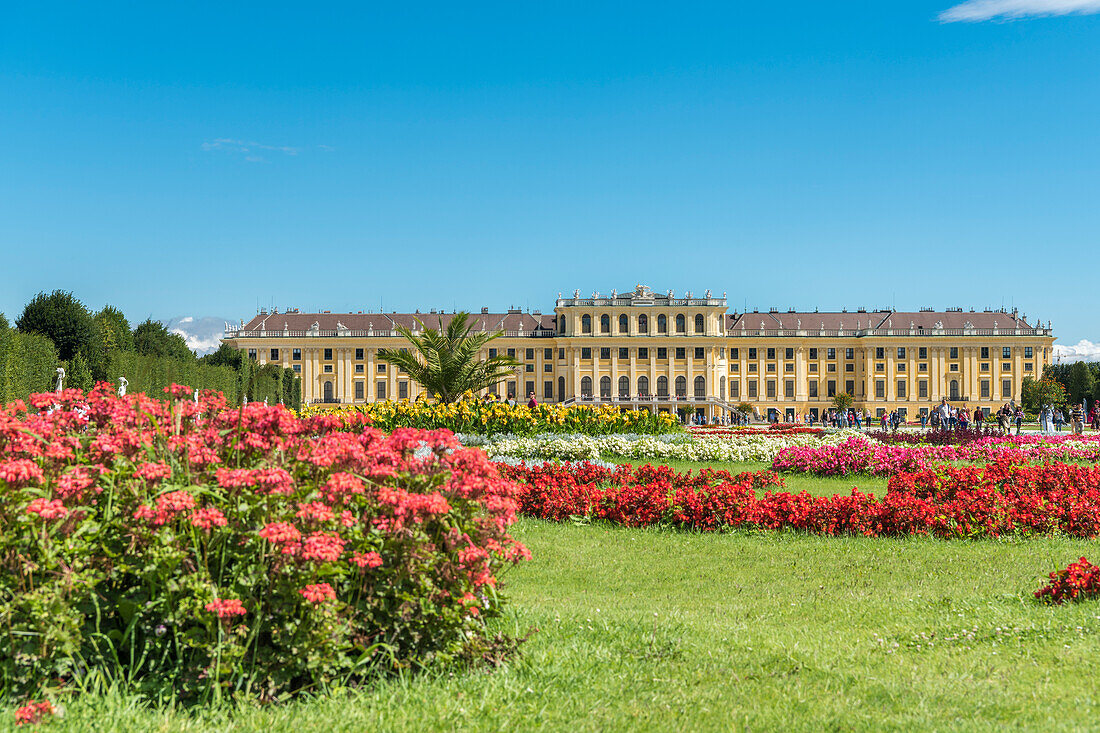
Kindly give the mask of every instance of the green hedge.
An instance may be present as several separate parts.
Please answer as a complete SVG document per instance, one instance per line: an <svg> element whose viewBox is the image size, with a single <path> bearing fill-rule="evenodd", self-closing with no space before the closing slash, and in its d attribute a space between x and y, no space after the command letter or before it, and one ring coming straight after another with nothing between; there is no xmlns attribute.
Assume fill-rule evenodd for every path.
<svg viewBox="0 0 1100 733"><path fill-rule="evenodd" d="M133 352L116 351L108 354L108 372L110 380L117 383L119 376L128 379L128 392L143 392L154 397L162 397L164 388L174 383L187 385L201 389L210 389L224 393L225 397L230 404L236 403L241 392L241 381L236 370L226 367L205 365L195 360L190 361L168 357L143 355Z"/></svg>
<svg viewBox="0 0 1100 733"><path fill-rule="evenodd" d="M52 390L55 386L56 369L60 364L58 351L51 340L46 336L34 333L21 333L11 329L0 329L0 404L6 404L18 399L25 399L32 393Z"/></svg>

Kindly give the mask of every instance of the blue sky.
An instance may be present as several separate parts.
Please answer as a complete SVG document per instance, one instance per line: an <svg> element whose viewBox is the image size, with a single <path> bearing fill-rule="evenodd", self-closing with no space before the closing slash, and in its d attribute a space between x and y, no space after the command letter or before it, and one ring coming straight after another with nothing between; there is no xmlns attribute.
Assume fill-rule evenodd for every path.
<svg viewBox="0 0 1100 733"><path fill-rule="evenodd" d="M71 289L93 308L112 302L136 320L187 315L248 319L259 305L331 310L508 307L552 308L557 292L625 290L642 281L659 290L728 291L731 307L1012 307L1053 322L1061 343L1100 342L1098 271L1100 134L1100 4L1098 0L926 2L372 4L30 3L8 8L0 28L0 243L5 274L0 309L13 317L37 290Z"/></svg>

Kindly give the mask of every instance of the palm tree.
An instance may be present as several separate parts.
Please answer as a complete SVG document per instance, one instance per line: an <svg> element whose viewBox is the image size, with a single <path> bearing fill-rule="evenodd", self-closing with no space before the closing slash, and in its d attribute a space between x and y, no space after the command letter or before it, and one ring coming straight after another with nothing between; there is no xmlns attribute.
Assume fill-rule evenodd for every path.
<svg viewBox="0 0 1100 733"><path fill-rule="evenodd" d="M418 335L405 326L397 325L396 330L415 348L411 350L399 349L378 349L380 359L405 371L428 392L437 396L444 403L453 402L468 390L475 393L498 383L517 369L520 365L514 358L500 355L481 360L480 352L490 342L501 336L503 332L474 332L469 313L461 312L455 314L444 329L441 316L438 330L427 328L420 318L415 319L423 332Z"/></svg>

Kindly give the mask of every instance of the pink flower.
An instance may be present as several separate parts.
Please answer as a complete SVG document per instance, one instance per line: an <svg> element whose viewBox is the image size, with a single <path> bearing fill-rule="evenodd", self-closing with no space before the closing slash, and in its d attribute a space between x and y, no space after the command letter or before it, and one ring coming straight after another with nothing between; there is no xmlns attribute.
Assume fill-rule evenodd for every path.
<svg viewBox="0 0 1100 733"><path fill-rule="evenodd" d="M193 526L206 530L210 530L215 526L226 526L227 520L219 509L211 507L195 510L191 517L191 522Z"/></svg>
<svg viewBox="0 0 1100 733"><path fill-rule="evenodd" d="M36 514L47 520L66 518L68 512L60 499L48 500L44 498L37 498L30 502L26 509L26 513Z"/></svg>
<svg viewBox="0 0 1100 733"><path fill-rule="evenodd" d="M345 542L338 535L330 533L316 532L306 537L302 543L301 557L306 560L313 560L334 562L340 558Z"/></svg>
<svg viewBox="0 0 1100 733"><path fill-rule="evenodd" d="M231 618L238 615L245 615L247 612L241 601L236 599L218 599L205 605L205 609L210 612L214 613L221 619Z"/></svg>
<svg viewBox="0 0 1100 733"><path fill-rule="evenodd" d="M352 563L361 568L373 568L381 566L383 563L382 557L376 552L372 551L367 553L355 552L351 560Z"/></svg>
<svg viewBox="0 0 1100 733"><path fill-rule="evenodd" d="M316 604L335 599L335 590L327 583L310 584L298 592L309 602Z"/></svg>
<svg viewBox="0 0 1100 733"><path fill-rule="evenodd" d="M297 528L286 522L268 523L259 533L259 536L267 540L273 544L279 544L297 541L301 538L301 534Z"/></svg>

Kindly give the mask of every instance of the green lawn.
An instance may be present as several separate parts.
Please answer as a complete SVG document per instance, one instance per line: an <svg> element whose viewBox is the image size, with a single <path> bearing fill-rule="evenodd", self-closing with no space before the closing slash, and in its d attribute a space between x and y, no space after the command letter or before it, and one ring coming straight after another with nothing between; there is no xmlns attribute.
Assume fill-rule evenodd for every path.
<svg viewBox="0 0 1100 733"><path fill-rule="evenodd" d="M370 690L263 709L193 713L146 709L119 695L68 701L66 715L48 730L201 731L211 730L302 731L545 730L591 731L676 730L1079 730L1097 727L1100 665L1100 602L1053 608L1034 603L1029 595L1046 573L1084 554L1096 554L1097 543L1060 539L965 542L913 539L828 538L788 533L701 534L553 524L524 519L514 529L536 557L506 575L511 610L496 626L514 633L537 627L521 658L497 670L425 675L382 683Z"/></svg>
<svg viewBox="0 0 1100 733"><path fill-rule="evenodd" d="M887 482L885 478L862 476L832 477L819 477L806 474L782 474L787 490L796 493L804 490L815 496L831 496L837 494L849 494L854 486L865 493L873 493L877 496L885 495ZM734 474L745 471L753 472L771 469L770 462L719 462L701 463L679 460L653 460L653 465L666 465L677 471L684 472L691 470L697 471L703 467L726 470ZM645 461L635 459L613 458L612 462L622 464L644 465Z"/></svg>

